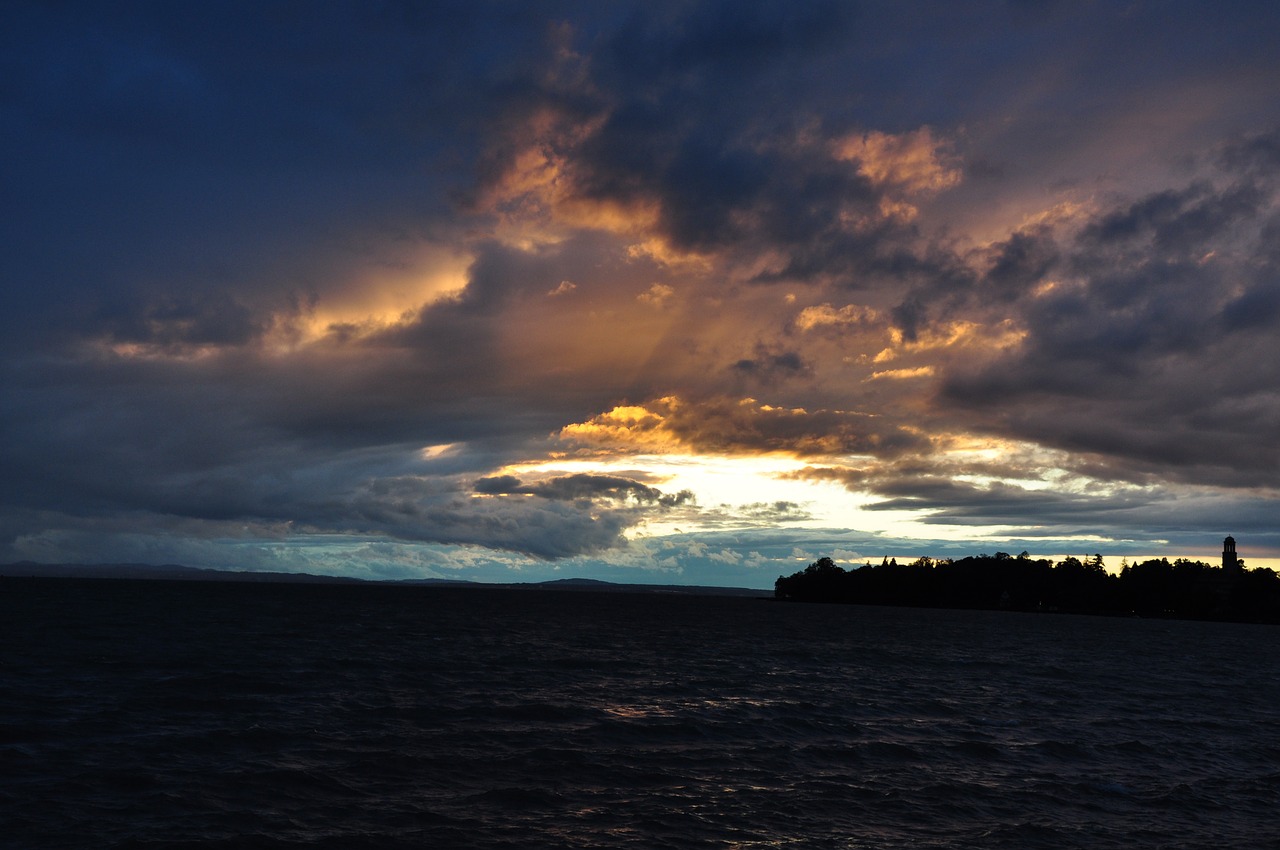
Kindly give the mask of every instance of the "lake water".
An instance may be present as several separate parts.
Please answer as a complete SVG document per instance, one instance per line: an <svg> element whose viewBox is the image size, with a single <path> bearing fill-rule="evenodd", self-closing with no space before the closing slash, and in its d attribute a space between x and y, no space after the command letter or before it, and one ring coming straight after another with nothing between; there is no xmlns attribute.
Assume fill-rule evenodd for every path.
<svg viewBox="0 0 1280 850"><path fill-rule="evenodd" d="M1196 848L1280 846L1280 628L1263 626L1050 615L789 604L758 599L500 589L9 579L0 581L0 843L7 847L860 848Z"/></svg>

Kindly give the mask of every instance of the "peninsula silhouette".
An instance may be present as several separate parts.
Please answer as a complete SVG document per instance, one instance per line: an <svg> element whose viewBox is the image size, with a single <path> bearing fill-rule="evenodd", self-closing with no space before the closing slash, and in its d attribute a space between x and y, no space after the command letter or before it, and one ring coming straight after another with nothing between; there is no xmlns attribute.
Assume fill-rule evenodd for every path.
<svg viewBox="0 0 1280 850"><path fill-rule="evenodd" d="M1118 573L1108 572L1100 554L1082 560L1071 556L1060 561L1004 553L982 554L957 560L922 557L905 565L886 557L881 564L844 569L826 556L789 576L780 576L775 583L775 598L787 601L1100 614L1280 623L1280 577L1270 568L1247 569L1236 553L1235 539L1226 537L1221 566L1190 559L1152 559L1133 564L1123 563Z"/></svg>

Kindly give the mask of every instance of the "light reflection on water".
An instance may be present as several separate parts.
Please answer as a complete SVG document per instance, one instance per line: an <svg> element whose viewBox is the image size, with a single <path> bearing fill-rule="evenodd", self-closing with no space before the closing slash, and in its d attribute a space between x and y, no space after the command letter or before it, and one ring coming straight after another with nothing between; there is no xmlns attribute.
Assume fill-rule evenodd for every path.
<svg viewBox="0 0 1280 850"><path fill-rule="evenodd" d="M1272 730L1280 692L1273 628L1041 615L790 605L758 600L496 590L63 582L0 594L2 753L0 813L18 846L199 842L398 847L1158 847L1269 846L1280 837L1272 818L1280 792L1280 740Z"/></svg>

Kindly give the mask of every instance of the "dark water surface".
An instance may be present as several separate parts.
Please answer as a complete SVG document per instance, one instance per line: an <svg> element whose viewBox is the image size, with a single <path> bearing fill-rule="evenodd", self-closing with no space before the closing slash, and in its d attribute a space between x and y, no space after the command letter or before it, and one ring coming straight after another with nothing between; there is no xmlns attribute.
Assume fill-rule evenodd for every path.
<svg viewBox="0 0 1280 850"><path fill-rule="evenodd" d="M0 581L0 845L8 847L908 848L1280 847L1280 628L1259 626L1067 616L782 604L753 599L489 589L8 579Z"/></svg>

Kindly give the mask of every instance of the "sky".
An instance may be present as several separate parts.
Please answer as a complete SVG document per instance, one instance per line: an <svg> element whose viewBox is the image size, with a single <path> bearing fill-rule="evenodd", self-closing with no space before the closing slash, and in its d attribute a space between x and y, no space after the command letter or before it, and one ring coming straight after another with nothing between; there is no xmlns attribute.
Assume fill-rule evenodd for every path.
<svg viewBox="0 0 1280 850"><path fill-rule="evenodd" d="M1043 556L1216 558L1228 533L1250 567L1280 555L1280 5L1262 2L392 2L17 2L0 11L0 535L0 561L147 563L356 576L521 581L584 577L624 582L765 587L824 555L844 564L1003 552Z"/></svg>

